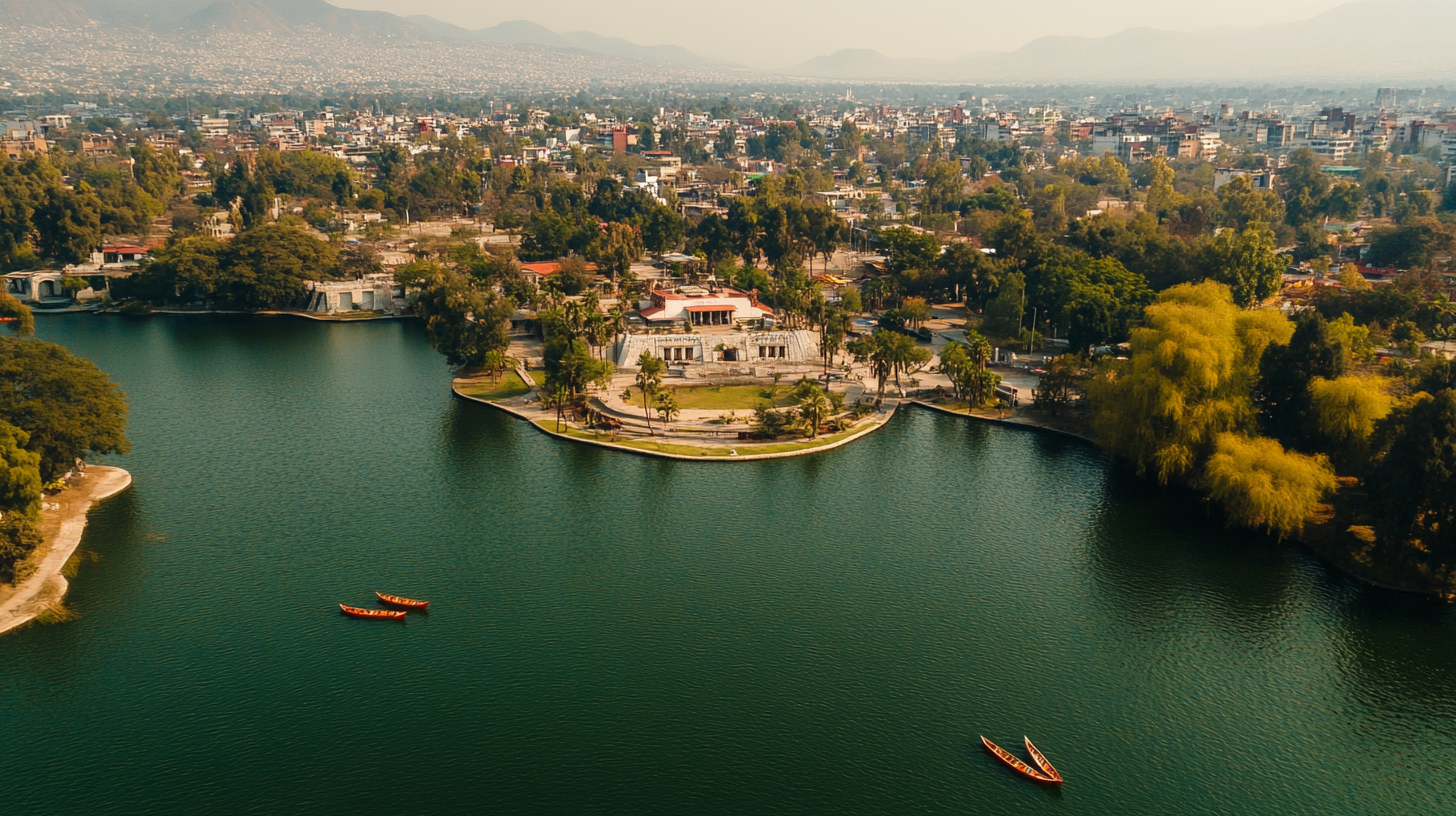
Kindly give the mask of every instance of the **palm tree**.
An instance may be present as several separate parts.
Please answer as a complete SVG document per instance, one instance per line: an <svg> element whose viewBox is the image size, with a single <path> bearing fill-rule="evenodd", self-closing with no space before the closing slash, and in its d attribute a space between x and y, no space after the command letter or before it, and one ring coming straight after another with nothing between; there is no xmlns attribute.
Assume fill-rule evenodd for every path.
<svg viewBox="0 0 1456 816"><path fill-rule="evenodd" d="M544 387L541 391L543 407L554 408L556 411L556 430L560 434L564 409L569 399L567 389L558 383Z"/></svg>
<svg viewBox="0 0 1456 816"><path fill-rule="evenodd" d="M821 354L824 364L825 383L828 384L828 368L833 358L843 347L847 318L844 312L839 308L824 317L821 329Z"/></svg>
<svg viewBox="0 0 1456 816"><path fill-rule="evenodd" d="M810 433L811 439L816 438L822 419L831 409L831 404L824 391L817 388L812 388L800 399L799 408L801 415L810 425Z"/></svg>
<svg viewBox="0 0 1456 816"><path fill-rule="evenodd" d="M638 372L636 376L635 383L642 393L644 412L650 433L652 432L651 417L649 409L649 399L660 390L662 382L662 376L665 370L665 362L660 358L656 357L649 351L644 350L638 360Z"/></svg>
<svg viewBox="0 0 1456 816"><path fill-rule="evenodd" d="M966 354L977 367L984 370L990 360L993 350L989 341L978 332L972 331L966 335Z"/></svg>
<svg viewBox="0 0 1456 816"><path fill-rule="evenodd" d="M614 344L620 336L625 336L628 332L628 325L627 314L619 303L614 306L609 315L609 323L613 334L612 339Z"/></svg>

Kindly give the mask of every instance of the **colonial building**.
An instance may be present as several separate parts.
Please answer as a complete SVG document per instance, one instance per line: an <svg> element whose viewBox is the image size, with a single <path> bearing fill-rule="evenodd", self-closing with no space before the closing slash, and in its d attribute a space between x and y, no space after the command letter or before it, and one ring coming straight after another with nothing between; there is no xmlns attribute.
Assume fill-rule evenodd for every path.
<svg viewBox="0 0 1456 816"><path fill-rule="evenodd" d="M650 300L639 304L641 317L649 327L659 327L689 324L695 326L732 326L746 322L758 323L771 313L758 302L756 292L744 292L726 287L712 290L697 286L683 286L674 291L653 289Z"/></svg>
<svg viewBox="0 0 1456 816"><path fill-rule="evenodd" d="M69 304L71 296L64 288L62 281L64 273L57 270L11 272L4 276L6 292L18 300L31 306L56 306Z"/></svg>
<svg viewBox="0 0 1456 816"><path fill-rule="evenodd" d="M313 313L328 314L367 311L384 312L392 314L401 314L406 305L404 288L395 283L391 272L366 275L361 279L345 281L312 281L305 284L309 292L306 310Z"/></svg>
<svg viewBox="0 0 1456 816"><path fill-rule="evenodd" d="M749 331L736 332L652 334L629 334L621 342L616 353L616 365L624 367L634 367L643 350L663 359L674 367L706 367L719 373L728 370L738 373L758 373L751 370L759 365L771 368L781 365L815 363L818 359L818 333L804 330L770 331Z"/></svg>

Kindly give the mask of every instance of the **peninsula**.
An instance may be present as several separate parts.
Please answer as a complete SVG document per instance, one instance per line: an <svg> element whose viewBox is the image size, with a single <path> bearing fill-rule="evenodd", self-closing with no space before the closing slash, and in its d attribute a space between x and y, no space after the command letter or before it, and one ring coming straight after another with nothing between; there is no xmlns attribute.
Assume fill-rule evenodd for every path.
<svg viewBox="0 0 1456 816"><path fill-rule="evenodd" d="M43 538L43 543L30 557L30 566L33 570L27 578L15 585L0 585L0 634L24 625L61 603L68 589L68 582L61 570L77 551L87 522L87 514L95 505L127 489L132 483L131 474L123 468L93 465L74 478L71 486L45 501L50 509L43 511L37 527Z"/></svg>

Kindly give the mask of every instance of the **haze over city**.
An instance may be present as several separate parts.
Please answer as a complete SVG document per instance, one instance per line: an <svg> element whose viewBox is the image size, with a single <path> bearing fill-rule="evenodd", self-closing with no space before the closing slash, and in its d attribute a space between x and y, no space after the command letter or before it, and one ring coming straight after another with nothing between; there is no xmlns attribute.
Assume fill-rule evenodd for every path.
<svg viewBox="0 0 1456 816"><path fill-rule="evenodd" d="M895 3L829 0L746 0L732 5L680 3L675 0L640 0L625 4L577 0L527 5L476 0L339 0L339 6L386 11L403 16L424 15L473 30L523 18L558 31L586 30L643 44L674 44L717 59L763 69L784 69L810 58L847 48L876 50L890 57L959 57L975 51L1012 51L1042 36L1103 37L1135 26L1189 32L1227 26L1246 27L1298 21L1346 4L1340 0L1227 0L1216 5L1140 0L1093 4L1078 0L929 0L908 6Z"/></svg>
<svg viewBox="0 0 1456 816"><path fill-rule="evenodd" d="M365 814L903 814L1008 816L1456 814L1456 0L881 2L468 2L464 0L0 0L0 694L1 816Z"/></svg>

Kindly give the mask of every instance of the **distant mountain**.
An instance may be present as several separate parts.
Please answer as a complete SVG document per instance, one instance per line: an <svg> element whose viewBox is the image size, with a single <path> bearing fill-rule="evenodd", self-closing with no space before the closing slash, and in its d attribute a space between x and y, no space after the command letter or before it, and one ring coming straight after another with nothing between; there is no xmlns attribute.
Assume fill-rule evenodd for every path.
<svg viewBox="0 0 1456 816"><path fill-rule="evenodd" d="M66 0L0 0L0 20L5 20L14 25L32 25L52 27L78 27L89 23L92 18L85 8Z"/></svg>
<svg viewBox="0 0 1456 816"><path fill-rule="evenodd" d="M177 21L176 27L185 30L202 30L240 34L265 32L278 33L288 32L291 28L286 20L272 9L261 3L250 0L221 0Z"/></svg>
<svg viewBox="0 0 1456 816"><path fill-rule="evenodd" d="M927 58L892 58L872 49L842 49L829 55L815 57L785 72L796 75L836 79L875 79L909 81L923 81L956 74L957 70L953 61Z"/></svg>
<svg viewBox="0 0 1456 816"><path fill-rule="evenodd" d="M559 33L531 21L519 20L504 22L492 27L472 30L446 23L424 15L416 15L405 18L425 32L439 38L478 41L505 45L532 44L558 48L575 48L618 57L665 65L707 65L709 60L677 45L642 46L621 38L612 38L585 31Z"/></svg>
<svg viewBox="0 0 1456 816"><path fill-rule="evenodd" d="M891 58L874 51L848 50L815 58L784 71L792 75L836 79L967 82L1123 82L1231 80L1274 81L1337 80L1380 82L1409 79L1432 80L1456 77L1456 61L1450 58L1449 32L1456 26L1456 4L1446 0L1384 0L1350 3L1299 22L1243 28L1221 27L1190 33L1135 27L1107 37L1043 37L1009 53L978 52L951 59Z"/></svg>
<svg viewBox="0 0 1456 816"><path fill-rule="evenodd" d="M330 34L421 39L427 36L419 27L401 17L384 12L343 9L320 0L220 0L178 21L177 28L244 33L263 31L279 32L304 27L314 28Z"/></svg>

